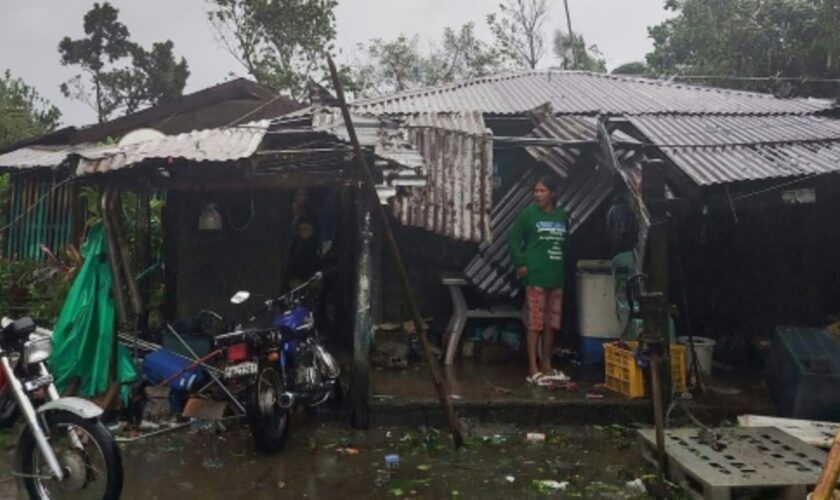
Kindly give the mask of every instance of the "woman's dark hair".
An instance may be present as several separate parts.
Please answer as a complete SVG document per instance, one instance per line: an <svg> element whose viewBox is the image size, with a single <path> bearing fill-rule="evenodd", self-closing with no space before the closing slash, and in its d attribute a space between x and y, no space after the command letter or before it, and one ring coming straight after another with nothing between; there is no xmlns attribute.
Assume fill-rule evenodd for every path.
<svg viewBox="0 0 840 500"><path fill-rule="evenodd" d="M556 198L558 185L556 179L552 176L542 175L537 178L536 184L541 184L547 188L551 192L552 196Z"/></svg>

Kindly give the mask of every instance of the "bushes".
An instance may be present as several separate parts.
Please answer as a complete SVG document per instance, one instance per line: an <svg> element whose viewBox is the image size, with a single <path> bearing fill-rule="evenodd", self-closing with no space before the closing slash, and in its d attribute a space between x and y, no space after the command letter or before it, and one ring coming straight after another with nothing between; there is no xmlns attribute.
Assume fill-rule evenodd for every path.
<svg viewBox="0 0 840 500"><path fill-rule="evenodd" d="M33 316L40 325L51 327L56 321L70 288L77 266L67 268L56 261L37 262L30 260L14 261L0 258L0 315L15 317L27 314Z"/></svg>

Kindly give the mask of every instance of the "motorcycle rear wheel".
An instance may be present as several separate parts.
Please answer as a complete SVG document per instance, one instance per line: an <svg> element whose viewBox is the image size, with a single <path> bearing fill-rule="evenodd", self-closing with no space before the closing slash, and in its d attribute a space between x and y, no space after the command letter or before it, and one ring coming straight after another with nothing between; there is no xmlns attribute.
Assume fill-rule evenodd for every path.
<svg viewBox="0 0 840 500"><path fill-rule="evenodd" d="M289 411L279 406L279 395L283 389L283 382L280 374L274 366L267 365L260 368L257 379L252 392L252 401L249 410L249 426L257 448L264 453L271 454L278 452L285 446L289 429Z"/></svg>
<svg viewBox="0 0 840 500"><path fill-rule="evenodd" d="M65 473L65 478L61 481L54 479L30 429L25 428L18 443L16 468L20 472L19 488L25 490L31 499L91 499L115 500L120 497L123 481L123 471L119 448L109 431L99 420L86 419L67 411L55 410L47 413L46 418L49 428L50 443Z"/></svg>

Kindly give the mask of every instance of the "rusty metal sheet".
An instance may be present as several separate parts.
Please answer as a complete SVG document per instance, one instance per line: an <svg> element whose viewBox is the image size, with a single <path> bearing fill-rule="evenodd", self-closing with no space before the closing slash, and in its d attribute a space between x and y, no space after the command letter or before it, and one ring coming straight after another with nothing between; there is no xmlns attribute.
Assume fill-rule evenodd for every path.
<svg viewBox="0 0 840 500"><path fill-rule="evenodd" d="M421 227L460 241L487 241L491 238L489 209L492 205L492 165L493 159L492 140L479 113L457 117L450 114L439 117L440 121L430 114L411 123L411 135L424 161L427 183L425 187L402 191L392 202L393 213L403 224Z"/></svg>
<svg viewBox="0 0 840 500"><path fill-rule="evenodd" d="M522 114L548 101L558 114L649 114L672 113L697 114L807 114L831 109L832 101L825 99L780 99L768 94L689 85L662 80L574 71L540 70L492 75L439 86L422 88L353 102L350 107L359 112L401 114L447 112L480 112L492 114Z"/></svg>

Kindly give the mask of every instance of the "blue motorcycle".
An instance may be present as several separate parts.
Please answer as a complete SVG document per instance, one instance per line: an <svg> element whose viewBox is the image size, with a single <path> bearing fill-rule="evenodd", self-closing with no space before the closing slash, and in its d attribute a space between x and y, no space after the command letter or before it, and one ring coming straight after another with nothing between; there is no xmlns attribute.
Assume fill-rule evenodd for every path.
<svg viewBox="0 0 840 500"><path fill-rule="evenodd" d="M289 413L296 407L313 407L341 397L341 389L339 380L340 368L335 359L322 345L318 335L312 311L307 305L306 297L312 285L320 281L322 276L320 272L305 282L278 298L266 300L259 311L229 332L215 336L214 345L224 353L224 365L221 369L226 385L245 387L243 391L232 390L241 394L256 447L267 454L279 451L285 443L289 426ZM239 291L230 299L233 304L243 304L251 297L248 291ZM262 326L260 322L265 320L268 315L268 325ZM272 316L271 311L280 311Z"/></svg>

